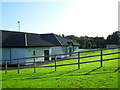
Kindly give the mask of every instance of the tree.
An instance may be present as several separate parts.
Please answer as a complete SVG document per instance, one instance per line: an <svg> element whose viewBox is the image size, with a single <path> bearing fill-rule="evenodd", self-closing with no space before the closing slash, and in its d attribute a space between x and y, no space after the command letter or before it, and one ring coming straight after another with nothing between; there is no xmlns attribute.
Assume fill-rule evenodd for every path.
<svg viewBox="0 0 120 90"><path fill-rule="evenodd" d="M64 34L60 34L57 36L64 37L66 36Z"/></svg>
<svg viewBox="0 0 120 90"><path fill-rule="evenodd" d="M79 42L79 38L77 36L73 35L68 35L66 36L65 37L65 38L70 39L76 42Z"/></svg>
<svg viewBox="0 0 120 90"><path fill-rule="evenodd" d="M76 42L80 44L79 48L84 48L88 49L95 48L105 48L106 44L106 40L102 37L94 37L82 36L78 37L74 35L67 35L69 36L65 36L65 38L71 39L71 40Z"/></svg>
<svg viewBox="0 0 120 90"><path fill-rule="evenodd" d="M109 35L108 34L107 40L107 44L119 44L120 42L120 31L115 31L113 34Z"/></svg>
<svg viewBox="0 0 120 90"><path fill-rule="evenodd" d="M71 40L80 44L79 48L84 48L88 49L93 48L105 48L106 46L106 44L119 44L120 42L120 31L116 31L115 33L114 31L112 35L108 35L107 39L104 39L104 37L94 37L82 36L78 37L74 35L69 35L65 36L64 34L58 36L60 36L68 39L72 39Z"/></svg>

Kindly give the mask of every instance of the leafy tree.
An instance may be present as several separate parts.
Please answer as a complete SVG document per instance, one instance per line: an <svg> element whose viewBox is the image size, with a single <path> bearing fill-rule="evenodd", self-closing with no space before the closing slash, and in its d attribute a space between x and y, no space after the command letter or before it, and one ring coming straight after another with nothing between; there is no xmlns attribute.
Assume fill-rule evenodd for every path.
<svg viewBox="0 0 120 90"><path fill-rule="evenodd" d="M94 37L82 36L78 37L74 35L69 35L64 37L67 38L79 43L80 44L79 48L84 48L88 49L95 48L105 48L106 44L106 40L102 37Z"/></svg>
<svg viewBox="0 0 120 90"><path fill-rule="evenodd" d="M117 32L112 33L114 34L108 35L107 40L107 44L119 44L120 42L120 31L115 31Z"/></svg>
<svg viewBox="0 0 120 90"><path fill-rule="evenodd" d="M65 38L70 39L76 42L79 42L79 38L77 36L73 35L67 35L69 36L65 36Z"/></svg>
<svg viewBox="0 0 120 90"><path fill-rule="evenodd" d="M114 32L112 35L108 35L107 39L104 39L104 37L94 37L82 36L78 37L74 35L69 35L65 36L64 34L60 35L59 36L67 38L72 40L73 41L74 41L80 44L79 48L84 48L88 49L95 48L105 48L106 46L106 44L119 44L120 42L120 31L118 31Z"/></svg>

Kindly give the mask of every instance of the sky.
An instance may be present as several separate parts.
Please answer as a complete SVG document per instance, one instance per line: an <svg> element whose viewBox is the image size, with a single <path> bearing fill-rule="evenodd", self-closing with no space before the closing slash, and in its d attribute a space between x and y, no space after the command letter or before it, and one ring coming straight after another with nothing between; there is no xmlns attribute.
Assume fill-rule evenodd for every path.
<svg viewBox="0 0 120 90"><path fill-rule="evenodd" d="M118 1L120 0L60 0L62 1L54 0L38 0L40 1L33 0L35 1L29 0L24 1L20 0L21 1L13 0L12 1L6 0L2 0L2 1L0 4L1 8L0 13L2 13L0 17L2 17L2 24L0 25L0 29L5 30L19 31L18 28L18 21L20 21L20 30L21 32L40 33L38 34L47 33L51 33L68 35L85 36L95 37L98 36L105 37L105 39L108 35L113 33L113 32L118 30Z"/></svg>

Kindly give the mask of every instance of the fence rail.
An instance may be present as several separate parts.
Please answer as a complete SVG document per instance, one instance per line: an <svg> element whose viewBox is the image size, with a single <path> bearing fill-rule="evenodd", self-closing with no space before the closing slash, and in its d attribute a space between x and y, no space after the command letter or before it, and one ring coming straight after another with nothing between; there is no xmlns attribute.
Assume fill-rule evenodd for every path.
<svg viewBox="0 0 120 90"><path fill-rule="evenodd" d="M118 52L111 53L103 54L103 50L109 50L107 49L103 49L95 50L83 51L71 53L61 54L52 55L40 56L34 57L21 58L6 60L0 60L0 61L4 61L5 62L5 66L4 71L5 69L5 74L7 74L8 69L8 65L15 65L13 64L8 64L8 61L15 60L17 60L17 63L14 64L17 64L17 67L14 67L18 69L18 73L20 73L20 68L21 70L20 64L29 63L32 63L33 65L32 69L33 67L34 69L34 73L36 73L36 68L45 67L55 67L55 71L57 71L57 67L62 66L73 65L78 64L78 69L80 69L80 65L82 64L96 62L100 62L100 67L104 66L102 64L103 61L113 60L118 59L120 59L120 57L116 58L103 59L103 56L108 55L119 54L120 52L119 50L120 48L111 48L114 49L118 49ZM69 60L72 59L78 59L78 62L77 63L73 63L67 64L57 65L57 61L61 60L62 59L57 59L57 56L65 55L69 55L70 54L77 54L74 56L78 56L74 58L69 58ZM47 66L43 66L37 67L37 63L42 62L40 61L36 61L36 58L48 57L52 57L53 55L55 57L54 64L55 65ZM96 57L99 56L100 56L100 60L88 61L84 62L80 62L82 58ZM100 54L98 55L84 56L81 57L81 54L87 52L93 52L94 51L100 51ZM20 60L23 59L21 60L26 59L31 59L32 58L33 60L34 61L27 62L23 62L21 63ZM30 68L32 67L28 67L26 68Z"/></svg>

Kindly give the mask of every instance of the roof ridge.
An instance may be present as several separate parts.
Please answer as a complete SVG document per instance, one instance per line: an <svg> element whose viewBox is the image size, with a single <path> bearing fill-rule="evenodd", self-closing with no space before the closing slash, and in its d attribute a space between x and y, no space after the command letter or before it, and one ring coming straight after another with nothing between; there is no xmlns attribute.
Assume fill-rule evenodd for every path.
<svg viewBox="0 0 120 90"><path fill-rule="evenodd" d="M55 34L53 34L60 44L62 47L62 44Z"/></svg>

